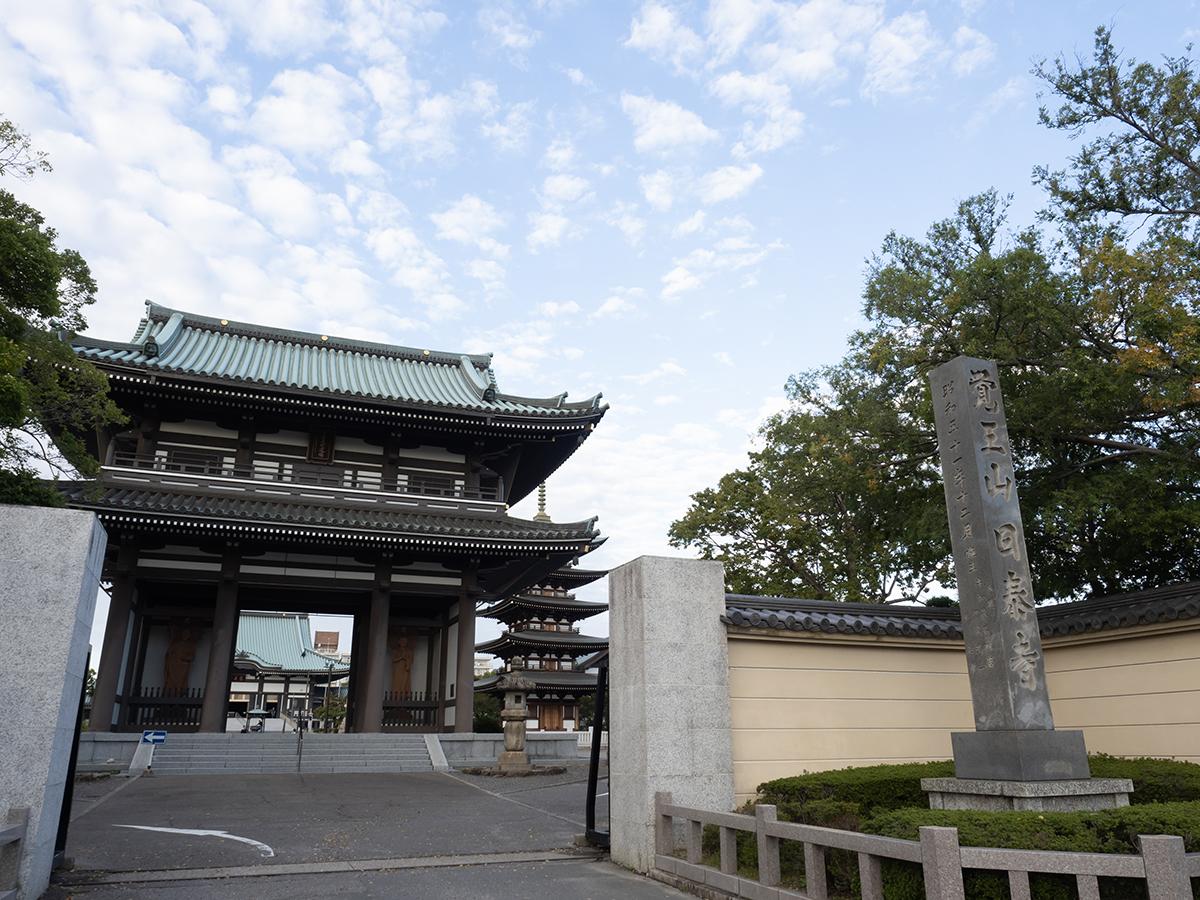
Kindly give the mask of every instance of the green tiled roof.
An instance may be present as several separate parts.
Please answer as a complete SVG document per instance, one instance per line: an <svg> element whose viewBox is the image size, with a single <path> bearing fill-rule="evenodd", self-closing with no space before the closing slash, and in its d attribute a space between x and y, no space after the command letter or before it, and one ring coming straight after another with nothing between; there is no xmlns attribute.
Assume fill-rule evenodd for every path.
<svg viewBox="0 0 1200 900"><path fill-rule="evenodd" d="M240 615L236 643L235 664L244 668L249 665L266 672L291 673L325 673L330 671L329 665L333 664L332 672L335 677L348 674L349 666L332 657L317 652L313 649L309 620L307 614L294 614L263 612L244 612Z"/></svg>
<svg viewBox="0 0 1200 900"><path fill-rule="evenodd" d="M92 361L165 373L272 387L278 387L407 404L464 410L486 414L559 418L588 417L602 410L599 394L582 401L566 402L566 393L541 400L499 393L491 367L491 355L454 354L292 331L201 316L149 303L132 342L115 342L79 335L71 341L75 352Z"/></svg>

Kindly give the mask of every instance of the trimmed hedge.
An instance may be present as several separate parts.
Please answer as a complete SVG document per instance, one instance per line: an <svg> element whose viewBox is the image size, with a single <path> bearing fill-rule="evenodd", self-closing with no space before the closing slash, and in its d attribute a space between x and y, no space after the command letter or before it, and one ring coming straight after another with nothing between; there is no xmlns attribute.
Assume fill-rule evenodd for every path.
<svg viewBox="0 0 1200 900"><path fill-rule="evenodd" d="M777 805L781 820L916 839L920 825L939 824L958 826L963 845L1136 854L1138 834L1176 834L1184 836L1189 852L1200 852L1200 765L1147 758L1125 759L1096 754L1089 759L1093 776L1131 779L1135 785L1130 808L1078 813L992 813L928 809L928 797L920 787L921 778L954 776L952 761L854 768L800 775L760 784L758 802ZM920 868L909 864L884 863L886 900L918 900L923 897ZM983 900L1008 900L1005 876L974 871L967 874L967 896ZM851 854L830 853L830 886L837 894L852 895L857 885L856 861ZM1055 876L1034 876L1031 883L1035 900L1075 900L1074 879ZM1102 878L1102 896L1108 900L1134 900L1145 895L1141 883ZM785 879L802 884L802 847L785 842L780 856ZM753 840L739 840L739 865L753 869L757 862Z"/></svg>
<svg viewBox="0 0 1200 900"><path fill-rule="evenodd" d="M928 806L928 797L919 785L922 778L953 777L953 762L948 761L874 766L804 774L765 782L758 787L759 802L778 805L782 816L785 807L798 816L794 821L809 821L802 808L814 801L828 800L856 804L860 816L870 816L880 811ZM1149 758L1120 758L1098 754L1088 757L1093 777L1132 779L1135 787L1130 802L1136 805L1182 801L1200 801L1200 764Z"/></svg>
<svg viewBox="0 0 1200 900"><path fill-rule="evenodd" d="M1187 852L1200 852L1200 801L1152 804L1089 812L984 812L960 810L907 809L884 812L862 823L862 832L911 840L919 839L919 827L926 824L957 827L960 845L1043 850L1131 854L1139 852L1137 837L1143 834L1182 835ZM901 864L885 864L885 900L920 900L924 895L919 867ZM967 897L983 900L1005 900L1009 897L1005 874L968 870L964 876ZM1034 900L1073 900L1076 895L1073 877L1033 876L1031 886ZM1101 897L1113 900L1136 900L1147 896L1141 880L1101 878ZM1193 880L1193 897L1200 898L1200 881Z"/></svg>

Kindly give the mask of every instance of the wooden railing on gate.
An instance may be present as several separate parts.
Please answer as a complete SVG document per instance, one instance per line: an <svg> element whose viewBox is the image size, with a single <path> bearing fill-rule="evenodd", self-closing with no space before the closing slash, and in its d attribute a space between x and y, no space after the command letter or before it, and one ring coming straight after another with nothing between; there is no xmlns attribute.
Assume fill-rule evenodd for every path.
<svg viewBox="0 0 1200 900"><path fill-rule="evenodd" d="M151 727L170 727L180 731L194 731L199 728L203 703L203 688L191 688L175 691L159 687L144 687L139 694L123 698L126 711L123 715L124 723L121 730L136 731Z"/></svg>
<svg viewBox="0 0 1200 900"><path fill-rule="evenodd" d="M1193 896L1189 878L1200 877L1200 853L1186 854L1182 836L1140 835L1140 854L1111 854L960 847L957 828L922 826L918 842L779 821L775 805L758 805L754 816L700 810L673 804L670 792L655 794L655 868L678 878L740 897L775 900L829 900L825 854L830 850L844 850L857 854L861 900L883 900L882 860L893 859L921 865L927 900L965 900L963 869L981 869L1007 873L1012 900L1030 900L1030 873L1048 873L1074 876L1080 900L1099 900L1099 877L1116 877L1144 879L1149 900L1179 900ZM805 884L803 893L781 887L780 842L786 840L803 843ZM736 831L755 835L758 854L757 879L743 878L738 871ZM719 869L704 864L702 842L705 825L719 828ZM684 821L686 859L676 858L675 819Z"/></svg>
<svg viewBox="0 0 1200 900"><path fill-rule="evenodd" d="M386 692L384 697L381 730L385 732L422 731L434 731L438 723L438 711L440 706L436 692Z"/></svg>

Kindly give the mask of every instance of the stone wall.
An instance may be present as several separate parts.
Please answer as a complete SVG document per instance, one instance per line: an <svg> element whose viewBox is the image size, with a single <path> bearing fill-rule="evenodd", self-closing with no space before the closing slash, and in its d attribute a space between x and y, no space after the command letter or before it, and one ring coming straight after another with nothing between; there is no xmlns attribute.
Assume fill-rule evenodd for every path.
<svg viewBox="0 0 1200 900"><path fill-rule="evenodd" d="M494 765L503 749L503 735L486 733L437 734L447 762L453 768ZM526 737L526 749L532 762L549 762L580 761L577 733L529 733Z"/></svg>
<svg viewBox="0 0 1200 900"><path fill-rule="evenodd" d="M0 582L5 586L0 593L0 659L0 695L7 699L0 753L0 804L29 808L28 831L21 847L18 898L37 898L47 889L87 657L89 639L107 539L93 513L71 510L0 506Z"/></svg>
<svg viewBox="0 0 1200 900"><path fill-rule="evenodd" d="M614 861L640 872L651 870L654 856L654 793L670 791L677 803L712 810L730 810L734 800L730 735L730 709L725 628L721 621L725 598L723 568L720 563L643 556L609 573L610 605L609 732L611 853Z"/></svg>

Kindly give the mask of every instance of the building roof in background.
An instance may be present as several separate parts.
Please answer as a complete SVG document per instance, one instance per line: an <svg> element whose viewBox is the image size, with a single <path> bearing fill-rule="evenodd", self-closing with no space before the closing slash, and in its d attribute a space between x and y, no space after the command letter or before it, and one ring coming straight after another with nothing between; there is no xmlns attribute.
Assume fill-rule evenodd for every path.
<svg viewBox="0 0 1200 900"><path fill-rule="evenodd" d="M721 618L728 626L837 634L866 634L880 636L962 639L959 611L954 608L913 607L749 596L729 594L726 598L726 613ZM1043 638L1129 627L1183 619L1200 618L1200 581L1137 592L1038 607L1039 628Z"/></svg>
<svg viewBox="0 0 1200 900"><path fill-rule="evenodd" d="M537 686L530 693L541 693L553 691L568 693L590 693L596 690L596 675L582 671L556 671L522 670L520 676L533 682ZM493 675L475 682L474 689L481 692L494 691L502 675Z"/></svg>
<svg viewBox="0 0 1200 900"><path fill-rule="evenodd" d="M435 407L491 415L548 418L596 417L604 411L599 394L581 401L567 402L565 393L549 398L529 398L499 393L489 355L470 355L396 346L237 322L173 310L150 302L131 342L116 342L78 335L71 340L75 352L91 361L182 376L338 395L407 405Z"/></svg>
<svg viewBox="0 0 1200 900"><path fill-rule="evenodd" d="M575 565L560 567L541 579L541 585L570 589L592 583L608 575L608 570L597 570L581 568Z"/></svg>
<svg viewBox="0 0 1200 900"><path fill-rule="evenodd" d="M608 638L595 637L569 632L525 630L517 632L504 631L498 638L476 645L476 651L492 653L499 656L512 655L523 651L530 652L541 652L559 650L578 655L606 648L608 644Z"/></svg>
<svg viewBox="0 0 1200 900"><path fill-rule="evenodd" d="M313 647L310 622L307 614L264 612L251 611L240 613L234 663L236 668L250 668L264 673L285 674L323 674L331 672L335 678L349 673L349 666L336 658L317 652Z"/></svg>
<svg viewBox="0 0 1200 900"><path fill-rule="evenodd" d="M525 615L532 612L544 611L554 613L560 613L562 617L573 621L594 616L608 609L608 604L578 600L572 597L551 597L526 593L505 598L478 612L478 616L489 618L511 618L515 615Z"/></svg>

